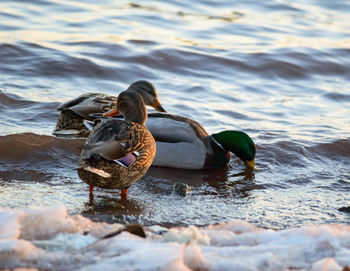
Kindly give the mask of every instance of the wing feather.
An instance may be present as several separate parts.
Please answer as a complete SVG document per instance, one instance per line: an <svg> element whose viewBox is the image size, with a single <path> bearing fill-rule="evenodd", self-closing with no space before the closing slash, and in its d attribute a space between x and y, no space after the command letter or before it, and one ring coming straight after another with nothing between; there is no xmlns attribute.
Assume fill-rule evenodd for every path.
<svg viewBox="0 0 350 271"><path fill-rule="evenodd" d="M125 148L125 143L129 137L130 129L130 124L120 120L110 119L104 121L98 122L94 127L89 137L85 146L82 154L83 158L90 158L92 155L97 154L109 160L116 160L121 158L126 155Z"/></svg>
<svg viewBox="0 0 350 271"><path fill-rule="evenodd" d="M117 99L116 97L100 93L87 93L80 96L76 98L66 102L60 105L57 109L58 111L70 110L76 114L86 119L90 119L90 114L94 113L98 113L105 112L111 109L111 108Z"/></svg>

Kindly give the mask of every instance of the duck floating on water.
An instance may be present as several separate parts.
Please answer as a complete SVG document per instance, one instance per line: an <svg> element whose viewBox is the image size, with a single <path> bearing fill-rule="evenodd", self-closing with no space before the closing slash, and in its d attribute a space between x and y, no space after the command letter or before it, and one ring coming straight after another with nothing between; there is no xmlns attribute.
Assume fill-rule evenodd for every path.
<svg viewBox="0 0 350 271"><path fill-rule="evenodd" d="M149 113L147 120L146 125L156 141L157 149L156 155L151 166L157 166L187 169L208 169L224 167L227 165L230 159L230 152L234 154L242 160L248 168L254 169L256 149L254 142L245 132L241 131L228 130L209 135L205 128L192 119L176 115L161 113ZM112 110L99 117L107 117L116 115L116 111ZM90 124L86 123L87 127Z"/></svg>
<svg viewBox="0 0 350 271"><path fill-rule="evenodd" d="M159 166L188 169L207 169L225 167L228 163L230 159L230 152L234 154L242 160L248 168L255 168L255 157L256 149L253 140L245 133L241 131L228 130L210 135L199 123L191 119L184 117L175 115L160 113L153 113L148 116L146 124L156 141L157 147L157 151L156 156L152 164L154 166Z"/></svg>
<svg viewBox="0 0 350 271"><path fill-rule="evenodd" d="M131 91L124 91L117 97L117 107L120 113L124 116L124 120L112 118L102 120L97 120L88 138L79 160L78 175L85 182L90 185L90 197L94 197L92 192L94 186L110 189L121 189L122 198L126 198L128 188L145 174L151 165L156 153L156 144L154 138L144 124L147 119L147 111L143 99L137 92Z"/></svg>
<svg viewBox="0 0 350 271"><path fill-rule="evenodd" d="M60 105L57 109L61 112L57 120L56 126L52 134L59 136L72 135L85 137L89 135L89 131L85 126L83 122L84 120L91 120L90 114L95 113L104 113L112 109L114 105L117 101L117 97L101 93L87 93ZM143 99L145 104L151 106L160 112L166 112L166 111L159 102L157 92L154 86L149 82L145 80L140 80L133 83L128 87L127 91L133 91L138 93Z"/></svg>

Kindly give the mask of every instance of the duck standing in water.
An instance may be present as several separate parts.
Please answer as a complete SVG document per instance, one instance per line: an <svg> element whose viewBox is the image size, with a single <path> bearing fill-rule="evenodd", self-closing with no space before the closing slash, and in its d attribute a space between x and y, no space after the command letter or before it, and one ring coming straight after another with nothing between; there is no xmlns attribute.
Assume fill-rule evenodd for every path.
<svg viewBox="0 0 350 271"><path fill-rule="evenodd" d="M128 188L145 174L151 165L156 153L156 144L153 137L145 125L147 118L147 111L143 99L137 92L131 91L124 91L118 96L116 106L119 112L124 116L124 120L116 119L112 118L94 121L96 122L88 138L79 160L78 175L85 182L90 185L90 197L93 198L92 190L94 186L110 189L121 189L122 198L126 198Z"/></svg>
<svg viewBox="0 0 350 271"><path fill-rule="evenodd" d="M90 114L97 113L104 113L111 110L117 101L117 97L101 93L87 93L60 105L57 109L61 112L57 120L56 126L53 132L54 135L61 136L65 135L88 136L89 130L84 125L83 120L91 120ZM165 110L159 102L157 92L154 86L149 82L145 80L140 80L133 83L128 87L127 91L133 91L138 93L143 99L145 104L151 106L161 112L166 112Z"/></svg>

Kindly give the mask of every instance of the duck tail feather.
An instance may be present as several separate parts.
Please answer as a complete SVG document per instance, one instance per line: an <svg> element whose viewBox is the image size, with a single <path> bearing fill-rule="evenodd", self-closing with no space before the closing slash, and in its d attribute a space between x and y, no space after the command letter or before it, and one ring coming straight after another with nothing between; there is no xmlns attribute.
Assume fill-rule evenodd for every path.
<svg viewBox="0 0 350 271"><path fill-rule="evenodd" d="M93 121L85 120L83 121L85 126L86 126L86 129L87 127L89 131L92 131L95 124L95 122Z"/></svg>

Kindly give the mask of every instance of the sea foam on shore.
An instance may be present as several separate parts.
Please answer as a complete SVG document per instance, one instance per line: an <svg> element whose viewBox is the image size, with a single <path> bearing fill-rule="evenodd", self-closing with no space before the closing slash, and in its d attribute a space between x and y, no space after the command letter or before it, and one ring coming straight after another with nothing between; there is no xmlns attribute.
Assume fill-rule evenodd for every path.
<svg viewBox="0 0 350 271"><path fill-rule="evenodd" d="M251 224L240 220L234 220L230 222L201 228L193 226L167 229L157 226L145 228L147 237L143 238L126 232L107 238L102 238L111 232L122 231L125 226L120 224L109 224L101 222L94 222L80 215L69 215L65 207L31 207L15 209L0 208L0 268L7 268L12 269L20 267L49 270L211 270L346 270L345 266L350 266L350 225L314 225L277 231L266 229L258 228Z"/></svg>

